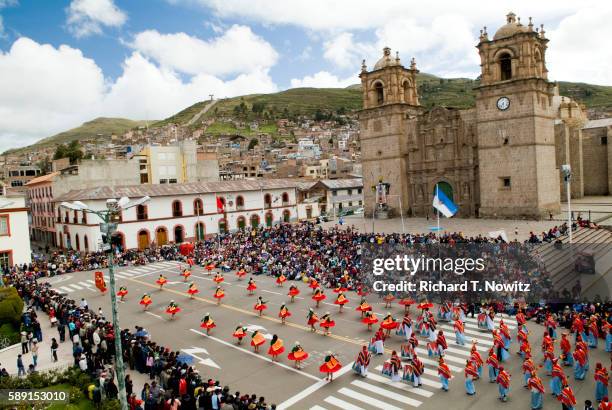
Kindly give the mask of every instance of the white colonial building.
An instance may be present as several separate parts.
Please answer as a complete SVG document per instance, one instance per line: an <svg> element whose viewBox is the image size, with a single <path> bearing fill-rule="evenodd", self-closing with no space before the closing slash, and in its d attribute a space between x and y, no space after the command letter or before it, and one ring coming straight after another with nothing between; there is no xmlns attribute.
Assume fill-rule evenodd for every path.
<svg viewBox="0 0 612 410"><path fill-rule="evenodd" d="M23 194L13 193L4 194L4 187L0 186L2 193L0 196L0 267L5 268L15 264L31 263L31 254L30 239L28 221L28 209L25 203L25 198Z"/></svg>
<svg viewBox="0 0 612 410"><path fill-rule="evenodd" d="M118 187L103 187L92 189L73 190L55 199L57 243L61 247L84 251L97 251L101 246L100 218L93 214L61 208L60 202L82 201L90 210L106 210L106 199L118 199L125 196L135 200L145 196L152 198L149 202L123 211L118 222L117 233L113 238L113 242L127 249L138 248L143 249L150 246L198 240L213 234L258 226L263 223L268 226L278 223L298 220L296 182L288 180L272 180L258 181L242 180L232 181L158 185L149 184ZM218 212L217 197L224 204L223 212Z"/></svg>

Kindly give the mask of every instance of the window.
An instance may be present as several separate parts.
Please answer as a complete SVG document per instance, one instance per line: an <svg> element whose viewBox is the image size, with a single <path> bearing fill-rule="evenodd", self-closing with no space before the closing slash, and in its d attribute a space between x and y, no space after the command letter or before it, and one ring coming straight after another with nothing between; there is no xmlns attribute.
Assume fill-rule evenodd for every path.
<svg viewBox="0 0 612 410"><path fill-rule="evenodd" d="M337 191L335 190L333 191L332 192L332 196L337 196Z"/></svg>
<svg viewBox="0 0 612 410"><path fill-rule="evenodd" d="M168 180L169 184L175 184L177 183L177 179L175 178L171 178Z"/></svg>
<svg viewBox="0 0 612 410"><path fill-rule="evenodd" d="M172 206L172 215L175 217L179 217L183 215L182 208L182 204L180 201L176 200L177 201L173 201Z"/></svg>
<svg viewBox="0 0 612 410"><path fill-rule="evenodd" d="M501 78L501 81L508 80L512 78L512 65L511 56L507 53L505 53L500 56L499 62Z"/></svg>
<svg viewBox="0 0 612 410"><path fill-rule="evenodd" d="M289 194L287 192L283 192L282 195L282 199L283 205L284 205L288 204L289 200Z"/></svg>
<svg viewBox="0 0 612 410"><path fill-rule="evenodd" d="M0 252L0 267L4 270L10 268L12 264L12 256L10 251L3 251L5 252Z"/></svg>
<svg viewBox="0 0 612 410"><path fill-rule="evenodd" d="M160 179L159 182L161 184L167 184L168 182L168 180L166 179Z"/></svg>
<svg viewBox="0 0 612 410"><path fill-rule="evenodd" d="M360 207L361 206L363 205L363 201L360 200L358 203Z"/></svg>
<svg viewBox="0 0 612 410"><path fill-rule="evenodd" d="M265 207L270 208L271 206L272 199L270 194L265 194L264 199L264 201Z"/></svg>
<svg viewBox="0 0 612 410"><path fill-rule="evenodd" d="M3 215L5 216L0 216L0 236L10 236L10 231L9 216L7 215Z"/></svg>
<svg viewBox="0 0 612 410"><path fill-rule="evenodd" d="M351 203L350 201L348 204L349 207L352 207L353 205L352 201Z"/></svg>
<svg viewBox="0 0 612 410"><path fill-rule="evenodd" d="M377 101L377 104L383 104L384 100L384 94L383 87L382 83L378 82L375 85L375 89Z"/></svg>
<svg viewBox="0 0 612 410"><path fill-rule="evenodd" d="M603 136L602 138L601 136L600 142L601 140L601 145L607 145L608 141L608 137L607 136Z"/></svg>
<svg viewBox="0 0 612 410"><path fill-rule="evenodd" d="M136 211L137 220L144 220L148 219L148 210L146 205L142 205L142 204L137 206Z"/></svg>
<svg viewBox="0 0 612 410"><path fill-rule="evenodd" d="M240 210L244 208L244 200L243 196L237 196L236 201L236 209Z"/></svg>
<svg viewBox="0 0 612 410"><path fill-rule="evenodd" d="M87 214L86 212L82 212L82 216L81 221L82 224L87 224Z"/></svg>
<svg viewBox="0 0 612 410"><path fill-rule="evenodd" d="M146 174L140 174L140 182L141 184L145 184L148 183L148 174L144 173Z"/></svg>
<svg viewBox="0 0 612 410"><path fill-rule="evenodd" d="M11 181L11 186L14 187L19 187L23 186L23 181L18 180L15 180Z"/></svg>
<svg viewBox="0 0 612 410"><path fill-rule="evenodd" d="M502 177L500 178L501 184L501 188L504 189L510 189L511 187L511 178L509 177Z"/></svg>
<svg viewBox="0 0 612 410"><path fill-rule="evenodd" d="M78 223L78 211L74 210L76 211L73 211L73 223L76 224Z"/></svg>
<svg viewBox="0 0 612 410"><path fill-rule="evenodd" d="M26 176L34 176L36 175L36 171L34 170L26 170L25 173Z"/></svg>
<svg viewBox="0 0 612 410"><path fill-rule="evenodd" d="M198 198L194 200L194 214L200 216L204 214L202 200Z"/></svg>
<svg viewBox="0 0 612 410"><path fill-rule="evenodd" d="M352 195L352 189L348 189L348 195Z"/></svg>

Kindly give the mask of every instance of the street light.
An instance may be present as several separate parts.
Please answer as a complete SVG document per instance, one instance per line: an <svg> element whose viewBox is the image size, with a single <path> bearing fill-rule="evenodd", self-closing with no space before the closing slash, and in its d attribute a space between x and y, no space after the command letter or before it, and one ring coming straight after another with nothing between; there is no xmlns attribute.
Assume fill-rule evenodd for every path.
<svg viewBox="0 0 612 410"><path fill-rule="evenodd" d="M111 238L112 234L117 230L117 224L115 218L121 210L125 210L149 202L151 197L146 196L139 199L132 201L127 197L122 197L118 200L109 198L106 202L106 210L102 210L98 211L90 209L87 205L80 201L68 202L62 202L60 206L68 209L97 215L102 221L100 228L104 235L103 251L108 252L108 262L111 303L112 321L115 339L115 350L116 354L115 367L118 381L119 398L122 410L127 410L128 406L125 387L125 380L124 367L121 342L121 335L118 323L116 295L115 288L114 263L114 255L112 251Z"/></svg>
<svg viewBox="0 0 612 410"><path fill-rule="evenodd" d="M569 243L572 244L572 218L570 198L571 198L570 185L572 173L571 172L571 166L568 164L561 165L561 169L565 183L566 187L567 200L568 216L569 239Z"/></svg>

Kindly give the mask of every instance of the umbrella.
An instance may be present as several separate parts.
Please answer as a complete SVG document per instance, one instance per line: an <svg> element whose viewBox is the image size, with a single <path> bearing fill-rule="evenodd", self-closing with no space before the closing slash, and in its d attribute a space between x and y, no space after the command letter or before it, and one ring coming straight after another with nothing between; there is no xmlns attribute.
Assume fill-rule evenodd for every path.
<svg viewBox="0 0 612 410"><path fill-rule="evenodd" d="M416 307L419 309L428 309L433 307L434 306L433 303L429 302L422 302Z"/></svg>
<svg viewBox="0 0 612 410"><path fill-rule="evenodd" d="M193 358L192 356L185 353L181 353L176 357L177 362L183 363L189 365L191 365L192 364L194 359Z"/></svg>
<svg viewBox="0 0 612 410"><path fill-rule="evenodd" d="M140 330L135 333L135 336L138 337L147 337L148 335L148 333L143 329L144 330Z"/></svg>

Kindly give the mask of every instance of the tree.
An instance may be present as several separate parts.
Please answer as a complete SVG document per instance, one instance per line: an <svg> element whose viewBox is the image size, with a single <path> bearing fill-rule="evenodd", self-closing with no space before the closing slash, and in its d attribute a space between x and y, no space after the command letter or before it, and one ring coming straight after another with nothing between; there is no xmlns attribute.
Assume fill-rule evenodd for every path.
<svg viewBox="0 0 612 410"><path fill-rule="evenodd" d="M42 173L45 174L50 172L52 168L52 164L50 159L47 155L46 157L40 160L36 165L40 168Z"/></svg>
<svg viewBox="0 0 612 410"><path fill-rule="evenodd" d="M252 138L249 143L248 148L248 150L252 150L257 146L259 142L257 138Z"/></svg>
<svg viewBox="0 0 612 410"><path fill-rule="evenodd" d="M79 143L78 140L74 140L69 143L57 146L54 156L55 160L68 157L71 165L76 163L83 158L83 152Z"/></svg>
<svg viewBox="0 0 612 410"><path fill-rule="evenodd" d="M261 115L263 112L265 108L265 103L263 102L254 102L252 106L252 112L258 115Z"/></svg>

